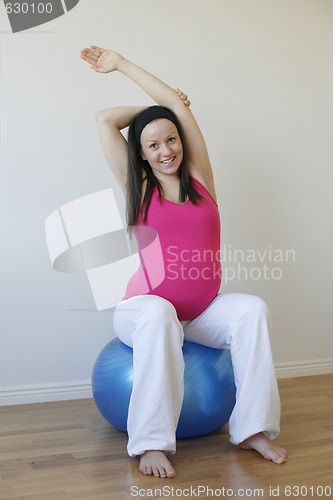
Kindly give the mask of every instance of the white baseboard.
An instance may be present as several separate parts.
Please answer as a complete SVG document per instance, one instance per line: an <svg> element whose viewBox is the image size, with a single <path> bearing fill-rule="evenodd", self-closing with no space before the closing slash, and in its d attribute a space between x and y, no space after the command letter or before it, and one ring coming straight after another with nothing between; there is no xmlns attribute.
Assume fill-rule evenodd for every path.
<svg viewBox="0 0 333 500"><path fill-rule="evenodd" d="M23 404L40 403L56 401L61 401L92 398L91 382L83 382L62 384L55 384L32 386L25 386L0 389L0 406L5 406ZM325 360L312 361L297 363L293 362L276 364L276 373L278 379L299 377L333 373L333 357Z"/></svg>
<svg viewBox="0 0 333 500"><path fill-rule="evenodd" d="M278 379L299 377L306 376L320 375L333 373L333 358L327 358L329 359L315 361L301 362L279 363L275 365L277 377Z"/></svg>
<svg viewBox="0 0 333 500"><path fill-rule="evenodd" d="M60 401L81 399L92 398L91 382L78 382L76 383L72 383L26 386L0 389L0 406L16 405L21 404L41 403L55 401Z"/></svg>

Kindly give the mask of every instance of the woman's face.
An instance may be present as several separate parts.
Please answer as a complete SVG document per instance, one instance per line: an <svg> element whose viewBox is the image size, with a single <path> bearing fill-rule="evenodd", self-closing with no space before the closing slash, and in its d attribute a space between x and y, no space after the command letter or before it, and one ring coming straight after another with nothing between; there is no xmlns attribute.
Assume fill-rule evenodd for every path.
<svg viewBox="0 0 333 500"><path fill-rule="evenodd" d="M183 159L183 147L176 125L169 120L162 118L153 121L147 124L143 130L141 136L141 155L144 160L148 161L156 177L160 180L166 180L165 176L178 176L178 171Z"/></svg>

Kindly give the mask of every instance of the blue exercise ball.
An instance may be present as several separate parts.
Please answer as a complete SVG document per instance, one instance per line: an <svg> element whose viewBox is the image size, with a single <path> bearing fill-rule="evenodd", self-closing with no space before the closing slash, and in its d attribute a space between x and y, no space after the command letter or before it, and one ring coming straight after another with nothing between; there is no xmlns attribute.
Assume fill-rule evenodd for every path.
<svg viewBox="0 0 333 500"><path fill-rule="evenodd" d="M234 378L230 354L230 350L218 350L190 342L184 341L183 352L185 364L184 383L184 398L176 434L178 439L195 437L204 435L214 432L228 422L235 403L235 389ZM129 402L132 389L133 375L133 351L116 337L106 345L99 355L95 363L92 376L92 386L93 396L97 407L104 418L115 427L125 432L127 431L127 419Z"/></svg>

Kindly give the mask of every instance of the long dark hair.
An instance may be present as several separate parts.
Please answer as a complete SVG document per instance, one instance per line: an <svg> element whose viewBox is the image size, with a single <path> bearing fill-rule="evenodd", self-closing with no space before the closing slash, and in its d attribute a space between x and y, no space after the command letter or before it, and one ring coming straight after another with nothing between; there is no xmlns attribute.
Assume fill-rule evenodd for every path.
<svg viewBox="0 0 333 500"><path fill-rule="evenodd" d="M143 222L147 220L147 215L154 189L157 188L161 198L163 195L163 189L161 184L155 175L148 161L142 159L140 137L144 126L154 120L162 118L168 119L174 123L176 127L183 146L183 159L178 171L180 181L179 194L179 202L183 203L188 199L194 204L200 201L202 197L195 188L188 170L186 146L183 133L177 116L169 109L162 106L151 106L135 116L131 122L128 133L128 159L127 182L127 222L130 229L138 223L139 219ZM147 180L144 196L142 201L142 188L144 180Z"/></svg>

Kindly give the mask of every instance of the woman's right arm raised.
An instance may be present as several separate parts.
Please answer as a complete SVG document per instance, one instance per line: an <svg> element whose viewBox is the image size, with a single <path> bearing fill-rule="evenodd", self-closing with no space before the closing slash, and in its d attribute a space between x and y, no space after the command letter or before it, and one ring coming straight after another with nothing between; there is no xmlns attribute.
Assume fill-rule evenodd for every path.
<svg viewBox="0 0 333 500"><path fill-rule="evenodd" d="M108 163L116 179L124 193L126 189L128 154L127 142L121 132L124 129L128 126L135 115L144 109L143 107L127 106L125 107L117 107L101 110L96 113L96 119L97 129L102 149Z"/></svg>
<svg viewBox="0 0 333 500"><path fill-rule="evenodd" d="M187 153L189 171L190 175L198 179L208 190L215 199L215 192L213 174L207 149L204 138L196 121L193 115L186 105L182 105L180 97L171 87L156 77L131 62L115 51L104 49L94 45L81 51L81 58L90 64L91 68L98 73L106 73L118 71L129 78L140 87L156 102L160 105L170 108L176 115L179 120L183 130Z"/></svg>
<svg viewBox="0 0 333 500"><path fill-rule="evenodd" d="M81 50L81 58L90 64L91 68L100 73L107 73L119 70L122 63L129 66L129 73L133 72L135 76L127 75L137 83L142 86L153 99L160 104L176 108L180 114L189 117L191 122L195 123L190 111L185 109L189 107L190 102L187 98L186 94L180 91L176 92L167 85L143 70L129 62L119 53L94 46ZM120 131L128 126L136 114L143 110L145 107L117 107L104 110L98 112L96 118L98 131L102 148L109 165L124 192L126 188L126 182L128 157L127 142ZM196 144L199 142L193 139L193 143ZM128 72L124 70L124 75ZM195 130L197 133L197 126Z"/></svg>

